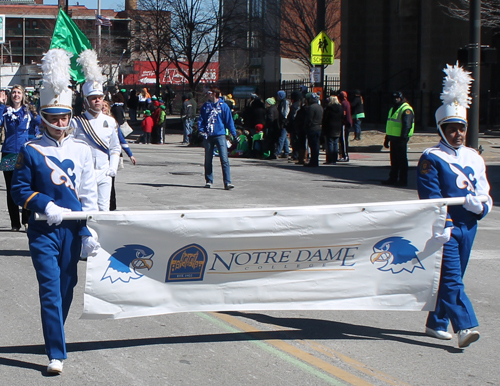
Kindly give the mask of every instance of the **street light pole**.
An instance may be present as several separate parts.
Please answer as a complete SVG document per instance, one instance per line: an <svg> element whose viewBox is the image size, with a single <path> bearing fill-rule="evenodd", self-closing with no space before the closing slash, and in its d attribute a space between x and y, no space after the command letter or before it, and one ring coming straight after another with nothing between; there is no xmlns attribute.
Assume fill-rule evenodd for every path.
<svg viewBox="0 0 500 386"><path fill-rule="evenodd" d="M322 32L325 28L325 21L326 7L325 0L317 0L317 19L316 23L317 23L316 29L317 27L316 35L317 35ZM321 64L320 69L320 84L322 91L321 99L320 103L322 103L324 99L324 66L325 65Z"/></svg>
<svg viewBox="0 0 500 386"><path fill-rule="evenodd" d="M468 116L468 126L466 142L467 146L478 150L479 118L480 90L480 77L481 31L481 0L470 0L469 18L470 36L470 43L468 47L468 65L471 75L474 80L471 87L471 95L472 101Z"/></svg>

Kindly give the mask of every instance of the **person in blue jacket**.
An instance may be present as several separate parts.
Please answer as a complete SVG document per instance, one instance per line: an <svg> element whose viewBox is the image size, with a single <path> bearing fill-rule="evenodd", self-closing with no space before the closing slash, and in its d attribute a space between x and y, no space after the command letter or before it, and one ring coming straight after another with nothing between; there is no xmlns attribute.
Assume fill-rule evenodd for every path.
<svg viewBox="0 0 500 386"><path fill-rule="evenodd" d="M40 138L27 142L22 146L16 163L12 181L12 197L17 204L38 213L46 214L46 221L36 221L33 213L29 220L28 236L30 252L38 283L43 334L45 343L45 350L50 362L46 371L51 374L60 374L63 368L63 360L67 358L64 325L73 297L73 290L78 281L77 267L82 249L89 256L99 248L99 244L87 227L85 221L64 219L64 212L98 211L97 198L97 186L90 147L83 141L76 139L68 133L72 112L69 68L71 59L63 49L52 49L42 58L42 69L44 73L44 80L41 92L41 115L45 131ZM60 80L53 85L54 79ZM51 75L46 79L45 74Z"/></svg>
<svg viewBox="0 0 500 386"><path fill-rule="evenodd" d="M8 106L0 101L0 126L3 124L5 131L5 140L2 147L2 157L0 170L3 170L7 193L7 205L10 218L12 231L19 231L22 224L27 228L30 211L23 207L20 219L18 205L16 205L11 196L11 189L14 166L21 147L32 138L38 135L36 124L28 105L24 88L20 85L14 85L11 91Z"/></svg>
<svg viewBox="0 0 500 386"><path fill-rule="evenodd" d="M438 145L425 150L419 161L417 176L417 185L419 197L423 199L431 199L447 197L464 197L464 204L449 206L444 232L435 234L434 238L443 244L443 254L441 266L441 276L435 311L429 313L426 324L426 334L439 339L448 340L453 336L447 331L449 321L458 337L458 347L463 349L479 339L479 333L476 329L478 322L472 304L466 294L463 279L470 255L477 228L477 222L491 211L492 201L483 158L473 149L464 146L467 127L468 90L472 81L470 75L458 66L448 66L444 71L447 75L441 97L443 104L436 112L436 121L441 140Z"/></svg>
<svg viewBox="0 0 500 386"><path fill-rule="evenodd" d="M235 187L231 182L226 133L227 128L234 139L238 138L236 133L231 111L229 107L221 97L221 91L216 88L212 88L207 93L207 100L201 108L198 123L198 129L200 133L204 138L205 154L205 160L204 164L206 185L205 188L211 188L213 181L213 166L212 164L214 151L214 147L218 148L223 175L224 189L229 191Z"/></svg>

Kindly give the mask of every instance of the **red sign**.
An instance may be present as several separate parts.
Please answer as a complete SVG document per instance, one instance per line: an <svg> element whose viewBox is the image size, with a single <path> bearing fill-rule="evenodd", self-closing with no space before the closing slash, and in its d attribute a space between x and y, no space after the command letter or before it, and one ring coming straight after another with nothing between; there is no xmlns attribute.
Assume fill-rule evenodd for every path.
<svg viewBox="0 0 500 386"><path fill-rule="evenodd" d="M135 73L124 76L123 84L129 85L136 84L156 84L156 79L155 72L152 65L149 61L135 61L134 68ZM160 83L165 84L180 84L187 83L186 79L185 79L173 63L163 62L160 68L162 71L160 75ZM203 83L214 83L218 80L219 66L219 62L210 62L200 82ZM194 64L194 69L196 70L202 67L206 63L196 62Z"/></svg>

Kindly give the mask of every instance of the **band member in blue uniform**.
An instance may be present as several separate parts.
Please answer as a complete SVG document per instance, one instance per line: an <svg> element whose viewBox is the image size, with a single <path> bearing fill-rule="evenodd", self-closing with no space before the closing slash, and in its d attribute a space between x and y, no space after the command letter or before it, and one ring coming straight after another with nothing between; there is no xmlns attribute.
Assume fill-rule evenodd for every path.
<svg viewBox="0 0 500 386"><path fill-rule="evenodd" d="M45 131L41 138L28 142L22 147L15 167L12 186L12 196L17 204L34 212L43 213L47 216L47 221L35 221L33 214L29 220L28 234L30 251L39 286L42 325L46 352L49 358L48 373L57 374L62 372L63 360L67 358L64 329L64 325L73 297L73 289L77 282L77 266L82 248L88 254L92 254L100 245L92 236L84 221L70 220L63 221L63 213L73 211L97 211L96 183L90 148L87 144L67 134L72 111L71 103L72 99L69 72L70 60L67 52L61 49L49 50L42 60L42 69L44 73L43 87L41 91L41 115Z"/></svg>
<svg viewBox="0 0 500 386"><path fill-rule="evenodd" d="M429 313L426 325L426 334L444 340L452 339L452 335L447 330L449 321L458 337L458 347L463 348L478 340L480 335L474 328L479 325L471 303L465 292L463 278L470 255L477 228L477 221L486 216L492 207L492 200L489 194L490 187L487 178L484 160L475 150L464 146L467 125L466 110L469 104L468 91L473 78L460 67L448 65L444 71L446 75L442 95L443 104L436 112L436 121L441 140L437 146L425 150L419 161L417 176L418 193L421 199L428 199L446 197L465 197L463 206L449 206L447 222L443 234L436 234L435 238L443 243L443 254L439 292L435 311ZM480 196L487 198L485 202L481 201Z"/></svg>

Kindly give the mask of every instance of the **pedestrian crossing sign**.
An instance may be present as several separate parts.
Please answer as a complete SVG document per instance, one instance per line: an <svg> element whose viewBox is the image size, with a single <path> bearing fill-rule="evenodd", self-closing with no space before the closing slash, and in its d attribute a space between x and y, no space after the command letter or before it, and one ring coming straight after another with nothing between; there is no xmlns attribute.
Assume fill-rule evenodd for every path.
<svg viewBox="0 0 500 386"><path fill-rule="evenodd" d="M334 61L334 43L324 31L322 31L312 40L311 45L311 65L322 65L326 64L328 65L332 65Z"/></svg>

